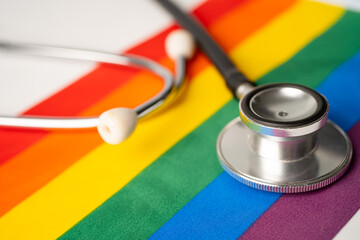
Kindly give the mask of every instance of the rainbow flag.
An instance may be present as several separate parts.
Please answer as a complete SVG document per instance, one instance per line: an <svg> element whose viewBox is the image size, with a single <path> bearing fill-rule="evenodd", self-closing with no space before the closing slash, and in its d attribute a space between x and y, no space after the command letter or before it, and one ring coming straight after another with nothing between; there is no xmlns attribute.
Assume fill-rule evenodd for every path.
<svg viewBox="0 0 360 240"><path fill-rule="evenodd" d="M330 239L338 233L360 207L360 14L343 8L305 0L211 0L194 9L194 13L247 76L258 84L277 82L299 83L314 88L326 96L330 104L330 118L348 132L354 147L354 158L349 171L337 183L320 190L302 194L281 194L260 191L246 186L231 178L220 167L215 148L217 135L224 126L238 114L237 103L226 88L223 80L209 60L199 51L188 64L188 83L185 91L173 104L159 113L141 120L133 136L120 145L114 146L103 143L96 131L55 132L5 129L0 130L0 239L237 239ZM89 116L117 106L134 107L149 99L161 89L162 81L146 71L124 71L114 66L103 64L88 74L27 111L23 115ZM165 54L163 43L166 35L177 26L170 27L127 52L151 58L172 69L172 61Z"/></svg>

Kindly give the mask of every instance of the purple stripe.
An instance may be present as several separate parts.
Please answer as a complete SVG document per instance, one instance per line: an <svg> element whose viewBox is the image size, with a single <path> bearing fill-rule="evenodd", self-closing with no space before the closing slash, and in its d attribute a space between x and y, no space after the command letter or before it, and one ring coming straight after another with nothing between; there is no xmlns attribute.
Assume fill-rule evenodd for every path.
<svg viewBox="0 0 360 240"><path fill-rule="evenodd" d="M349 169L342 179L330 187L308 193L292 195L293 194L284 195L267 210L240 238L245 239L317 239L315 240L328 239L334 237L356 212L360 207L360 122L358 122L348 133L352 141L354 149L354 155L352 164Z"/></svg>

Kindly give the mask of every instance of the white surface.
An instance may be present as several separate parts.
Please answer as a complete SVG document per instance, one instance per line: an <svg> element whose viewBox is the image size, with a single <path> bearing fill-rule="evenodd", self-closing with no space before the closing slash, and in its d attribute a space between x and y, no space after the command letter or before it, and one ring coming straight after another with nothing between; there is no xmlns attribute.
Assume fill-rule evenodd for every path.
<svg viewBox="0 0 360 240"><path fill-rule="evenodd" d="M136 0L128 1L108 0L104 1L82 0L73 1L67 0L60 1L52 0L34 0L28 1L0 0L0 40L23 42L29 42L43 44L85 48L115 52L121 52L139 43L160 31L171 23L172 19L160 6L149 0ZM19 114L33 105L74 81L91 70L94 65L88 64L26 57L4 54L0 52L0 114ZM177 3L185 9L191 9L203 0L178 0Z"/></svg>
<svg viewBox="0 0 360 240"><path fill-rule="evenodd" d="M128 1L108 0L104 1L84 0L71 1L67 0L60 1L52 0L0 0L0 40L23 42L85 48L115 52L121 52L139 43L160 31L172 22L171 17L162 9L151 0L136 0ZM92 64L78 63L26 57L4 54L0 51L0 114L17 115L76 80L91 70L95 66ZM360 10L360 0L318 0L335 4L345 5ZM205 0L173 0L186 10L193 8Z"/></svg>
<svg viewBox="0 0 360 240"><path fill-rule="evenodd" d="M350 220L340 231L335 237L334 240L355 240L360 239L360 211L359 209L356 213Z"/></svg>
<svg viewBox="0 0 360 240"><path fill-rule="evenodd" d="M356 11L360 11L360 0L318 0L316 1L322 2L339 6L345 7L352 10Z"/></svg>

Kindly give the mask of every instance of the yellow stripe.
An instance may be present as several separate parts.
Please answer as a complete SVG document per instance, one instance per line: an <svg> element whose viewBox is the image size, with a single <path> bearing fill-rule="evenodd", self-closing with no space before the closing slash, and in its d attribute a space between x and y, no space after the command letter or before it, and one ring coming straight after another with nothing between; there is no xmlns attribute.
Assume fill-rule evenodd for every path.
<svg viewBox="0 0 360 240"><path fill-rule="evenodd" d="M328 28L344 14L344 10L340 8L310 1L300 1L283 14L278 16L275 20L271 22L250 37L239 46L235 48L230 57L236 62L239 68L243 70L250 79L257 79L281 64L285 62L305 46L313 39L320 35L324 30Z"/></svg>
<svg viewBox="0 0 360 240"><path fill-rule="evenodd" d="M120 189L141 171L182 138L198 126L231 99L231 94L227 90L221 78L213 67L208 67L195 77L179 100L165 111L141 122L138 126L133 136L122 144L117 146L103 144L76 163L44 187L13 209L0 220L0 239L43 239L56 238L68 229Z"/></svg>
<svg viewBox="0 0 360 240"><path fill-rule="evenodd" d="M213 67L209 67L196 76L178 103L173 105L165 112L148 119L140 124L134 135L120 146L112 146L104 144L88 154L48 184L13 209L0 219L0 239L43 239L56 238L88 214L120 189L141 171L188 133L194 129L232 98L225 88L222 80ZM240 63L240 67L249 67L246 72L252 76L260 76L292 56L299 49L304 46L315 36L324 31L341 16L344 10L310 2L299 4L286 13L269 24L245 43L247 47L239 46L232 54ZM240 53L245 60L264 56L264 45L278 48L277 52L273 50L266 50L266 58L256 61L252 61L250 66L244 65L237 57ZM309 14L313 16L318 15L321 19L303 27L304 19L308 18ZM285 32L292 28L297 28L298 32L291 30L291 34ZM287 44L279 44L286 36ZM269 57L274 51L278 55ZM259 66L264 63L267 67ZM254 40L258 44L251 44Z"/></svg>

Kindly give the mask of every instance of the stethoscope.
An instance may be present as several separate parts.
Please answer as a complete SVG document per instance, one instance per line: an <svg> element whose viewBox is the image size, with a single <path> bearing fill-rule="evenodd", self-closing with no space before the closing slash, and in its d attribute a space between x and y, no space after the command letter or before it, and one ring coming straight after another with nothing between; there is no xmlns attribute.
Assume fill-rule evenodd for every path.
<svg viewBox="0 0 360 240"><path fill-rule="evenodd" d="M168 0L155 0L174 16L179 23L192 34L181 29L171 34L166 41L166 49L168 54L176 63L176 72L173 76L169 70L148 59L134 56L121 56L113 54L82 50L19 44L8 44L0 43L0 48L33 55L91 61L144 68L162 77L164 84L163 89L155 96L135 109L115 108L102 113L99 117L85 118L16 117L0 116L0 126L42 128L86 128L97 127L100 135L107 143L118 144L132 134L138 119L157 109L164 104L170 95L178 90L182 84L185 73L185 60L192 56L194 49L193 35L201 48L217 68L224 78L228 87L235 97L240 99L239 106L240 116L227 124L218 136L216 147L220 163L226 172L239 181L247 185L261 190L285 193L294 193L310 191L329 185L341 177L349 167L352 155L352 145L346 133L334 123L328 120L329 105L325 97L313 90L304 86L296 84L270 84L257 87L240 72L217 44L194 18L181 11L178 7Z"/></svg>

